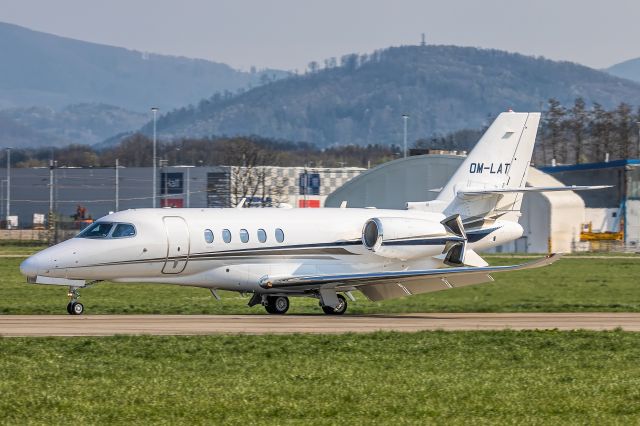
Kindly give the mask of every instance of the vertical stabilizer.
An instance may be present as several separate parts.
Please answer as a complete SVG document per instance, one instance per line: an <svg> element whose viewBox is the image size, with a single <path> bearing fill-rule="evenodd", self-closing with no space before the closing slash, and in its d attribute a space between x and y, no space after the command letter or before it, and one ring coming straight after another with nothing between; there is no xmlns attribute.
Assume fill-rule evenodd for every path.
<svg viewBox="0 0 640 426"><path fill-rule="evenodd" d="M468 196L462 194L465 190L512 189L525 187L528 169L531 159L541 113L524 113L506 112L499 115L482 137L437 197L446 206L443 213L449 215L460 214L466 223L487 218L496 218L511 212L519 212L522 199L522 193L491 194Z"/></svg>

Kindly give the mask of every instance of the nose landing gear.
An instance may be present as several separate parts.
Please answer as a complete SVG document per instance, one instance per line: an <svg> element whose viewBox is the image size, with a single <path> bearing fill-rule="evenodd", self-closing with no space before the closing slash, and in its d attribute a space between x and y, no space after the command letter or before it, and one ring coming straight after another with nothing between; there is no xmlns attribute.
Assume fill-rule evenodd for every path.
<svg viewBox="0 0 640 426"><path fill-rule="evenodd" d="M67 310L68 314L73 315L81 315L84 311L84 305L77 301L80 296L78 288L76 287L69 287L68 295L69 299L69 302L67 306Z"/></svg>

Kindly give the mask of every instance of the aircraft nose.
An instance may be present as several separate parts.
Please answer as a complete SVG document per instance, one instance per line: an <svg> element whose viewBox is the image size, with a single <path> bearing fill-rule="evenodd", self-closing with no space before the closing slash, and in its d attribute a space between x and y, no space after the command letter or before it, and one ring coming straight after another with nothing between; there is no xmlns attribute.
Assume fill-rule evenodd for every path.
<svg viewBox="0 0 640 426"><path fill-rule="evenodd" d="M37 255L33 255L24 260L20 265L20 272L24 275L28 277L32 277L37 275L40 269L40 262Z"/></svg>

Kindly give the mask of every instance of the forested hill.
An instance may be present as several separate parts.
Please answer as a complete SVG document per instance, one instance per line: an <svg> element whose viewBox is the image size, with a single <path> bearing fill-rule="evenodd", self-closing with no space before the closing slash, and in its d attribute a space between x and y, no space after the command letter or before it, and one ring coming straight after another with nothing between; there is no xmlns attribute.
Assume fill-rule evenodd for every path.
<svg viewBox="0 0 640 426"><path fill-rule="evenodd" d="M265 137L310 142L320 146L336 144L388 144L402 142L402 113L409 113L409 141L464 128L480 128L494 115L510 108L520 111L537 110L550 98L555 98L564 104L571 104L576 97L583 97L588 103L597 102L609 109L622 102L640 106L640 85L578 64L554 61L493 50L447 46L406 46L377 51L370 55L347 55L339 61L325 61L325 67L312 62L306 74L292 77L258 87L236 96L225 96L219 93L197 105L174 111L162 117L158 124L162 137L225 135L258 135Z"/></svg>
<svg viewBox="0 0 640 426"><path fill-rule="evenodd" d="M35 31L15 25L0 22L0 109L27 107L49 107L58 109L68 105L81 103L108 104L130 110L148 113L150 106L154 105L166 110L198 101L216 91L235 91L263 83L274 78L281 78L288 74L282 71L270 70L255 72L242 72L223 64L205 60L145 53L128 49L86 42Z"/></svg>
<svg viewBox="0 0 640 426"><path fill-rule="evenodd" d="M635 58L613 65L605 70L612 75L622 78L625 78L636 82L640 82L640 58Z"/></svg>

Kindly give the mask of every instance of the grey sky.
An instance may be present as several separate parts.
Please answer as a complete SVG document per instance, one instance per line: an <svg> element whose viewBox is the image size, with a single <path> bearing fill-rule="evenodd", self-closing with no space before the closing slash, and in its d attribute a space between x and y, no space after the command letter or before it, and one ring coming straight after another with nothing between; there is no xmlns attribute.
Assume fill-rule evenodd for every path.
<svg viewBox="0 0 640 426"><path fill-rule="evenodd" d="M486 47L573 61L599 68L640 56L640 2L631 0L583 1L570 0L504 1L492 0L436 1L404 0L391 1L329 0L316 1L290 0L236 0L232 1L196 0L171 1L167 0L0 0L0 20L63 36L146 51L210 59L246 69L252 66L303 70L308 62L354 52L363 53L392 45L417 44L423 31L429 43Z"/></svg>

